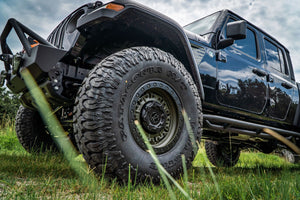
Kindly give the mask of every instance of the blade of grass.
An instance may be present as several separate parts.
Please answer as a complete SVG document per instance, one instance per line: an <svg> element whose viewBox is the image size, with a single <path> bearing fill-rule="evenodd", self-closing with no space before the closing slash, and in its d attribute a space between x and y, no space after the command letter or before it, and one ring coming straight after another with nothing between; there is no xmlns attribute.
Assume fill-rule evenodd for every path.
<svg viewBox="0 0 300 200"><path fill-rule="evenodd" d="M250 185L248 181L245 182L248 184L248 185L251 196L252 194L252 199L255 200L256 200L255 195L254 195Z"/></svg>
<svg viewBox="0 0 300 200"><path fill-rule="evenodd" d="M184 120L189 136L192 143L193 148L195 155L196 153L197 155L198 149L195 138L193 132L192 128L190 124L188 116L185 110L183 108L182 113Z"/></svg>
<svg viewBox="0 0 300 200"><path fill-rule="evenodd" d="M149 152L153 159L163 180L163 181L166 186L169 193L169 195L172 200L176 199L175 193L173 191L167 178L165 173L163 172L163 168L160 163L146 135L143 129L137 120L136 119L135 123L149 151Z"/></svg>
<svg viewBox="0 0 300 200"><path fill-rule="evenodd" d="M102 169L102 175L100 183L100 187L102 188L103 186L105 174L107 165L107 158L106 156L105 164L103 168Z"/></svg>
<svg viewBox="0 0 300 200"><path fill-rule="evenodd" d="M127 199L130 200L131 198L131 191L130 193L131 187L131 173L130 175L131 170L131 166L129 163L128 169L129 167L128 174L128 186L127 195Z"/></svg>
<svg viewBox="0 0 300 200"><path fill-rule="evenodd" d="M194 152L197 153L197 150L200 149L200 145L198 142L198 147L193 133L193 132L192 128L190 124L188 116L185 110L183 108L182 113L187 129L189 135L193 146ZM219 196L219 199L222 199L222 196L220 190L219 185L216 179L215 175L212 170L210 166L208 164L208 168L212 178L217 191ZM207 163L209 162L206 158L205 161Z"/></svg>
<svg viewBox="0 0 300 200"><path fill-rule="evenodd" d="M66 137L65 132L55 115L52 114L53 112L42 91L37 84L28 69L24 69L21 71L21 75L34 100L40 114L45 124L48 128L50 132L53 139L60 148L66 158L70 164L70 165L79 176L82 181L88 183L97 183L96 179L90 172L88 165L84 162L79 162L75 160L78 155L74 147L67 136ZM95 190L96 184L94 184L88 188Z"/></svg>
<svg viewBox="0 0 300 200"><path fill-rule="evenodd" d="M204 159L207 164L206 164L212 178L216 189L218 193L219 197L220 200L221 200L223 199L220 191L219 185L216 179L216 177L213 171L212 170L211 165L210 167L209 162L207 158L204 158Z"/></svg>
<svg viewBox="0 0 300 200"><path fill-rule="evenodd" d="M182 162L183 168L184 174L183 172L184 182L184 189L188 194L190 197L190 193L188 185L188 176L186 164L186 160L184 155L182 155Z"/></svg>
<svg viewBox="0 0 300 200"><path fill-rule="evenodd" d="M133 185L135 188L137 181L137 177L138 169L138 165L135 173L134 183Z"/></svg>
<svg viewBox="0 0 300 200"><path fill-rule="evenodd" d="M145 132L137 120L136 119L135 123L149 151L148 151L149 153L152 157L166 186L169 192L171 200L172 199L176 199L175 195L171 188L170 184L167 178L168 177L173 183L183 194L187 199L191 199L191 198L188 194L178 183L165 169L160 163L155 152L150 143L145 133Z"/></svg>

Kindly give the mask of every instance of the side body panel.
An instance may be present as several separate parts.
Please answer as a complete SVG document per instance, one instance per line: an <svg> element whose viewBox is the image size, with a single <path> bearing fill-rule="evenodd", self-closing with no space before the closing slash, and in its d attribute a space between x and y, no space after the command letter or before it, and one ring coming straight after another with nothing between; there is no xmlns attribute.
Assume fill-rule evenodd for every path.
<svg viewBox="0 0 300 200"><path fill-rule="evenodd" d="M293 71L290 60L288 50L275 40L273 42L281 49L283 56L278 55L286 67L286 73L275 71L270 67L270 58L269 62L265 48L264 40L266 37L273 40L274 39L252 24L247 21L247 37L249 32L255 44L253 48L246 40L235 41L235 44L220 50L215 50L214 44L208 45L190 39L191 44L195 58L196 58L202 81L206 97L203 103L203 109L205 114L211 114L261 124L297 131L297 129L294 125L298 126L299 122L299 118L296 112L299 101L299 92L293 75ZM225 34L226 24L231 17L239 21L244 19L228 11L224 11L225 14L223 18L224 23L219 23L220 27L216 29L216 33L219 33L219 39L226 38ZM254 54L242 48L249 48L252 52L255 47L256 52Z"/></svg>

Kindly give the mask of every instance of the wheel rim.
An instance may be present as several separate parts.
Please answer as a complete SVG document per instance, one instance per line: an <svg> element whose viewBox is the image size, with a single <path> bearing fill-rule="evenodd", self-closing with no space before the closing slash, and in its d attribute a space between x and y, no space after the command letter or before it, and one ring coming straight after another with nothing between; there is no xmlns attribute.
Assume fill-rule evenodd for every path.
<svg viewBox="0 0 300 200"><path fill-rule="evenodd" d="M151 81L139 87L134 95L130 104L130 112L129 116L130 126L130 130L137 144L146 151L146 146L134 124L134 120L138 120L142 126L145 131L149 141L152 146L158 155L168 151L175 145L179 138L182 130L183 122L181 114L180 116L180 111L182 108L180 101L177 95L173 89L165 83L158 81Z"/></svg>

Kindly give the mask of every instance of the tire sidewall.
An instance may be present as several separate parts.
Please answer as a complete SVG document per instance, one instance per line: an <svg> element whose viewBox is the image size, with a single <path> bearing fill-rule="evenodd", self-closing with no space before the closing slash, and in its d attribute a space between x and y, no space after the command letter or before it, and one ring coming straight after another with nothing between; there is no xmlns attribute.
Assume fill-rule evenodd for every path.
<svg viewBox="0 0 300 200"><path fill-rule="evenodd" d="M54 152L58 151L58 148L49 134L47 134L46 129L42 120L37 110L32 110L21 105L17 113L15 126L16 130L16 133L19 140L22 145L26 150L27 151L31 153L38 152L44 152L50 150Z"/></svg>
<svg viewBox="0 0 300 200"><path fill-rule="evenodd" d="M231 167L237 164L238 161L240 156L240 148L237 146L232 145L231 148L229 143L223 143L219 144L218 142L210 141L205 141L205 144L206 154L211 163L217 167ZM230 147L231 151L230 149L231 152L227 152L229 151L225 149Z"/></svg>
<svg viewBox="0 0 300 200"><path fill-rule="evenodd" d="M171 87L176 93L180 100L182 106L186 111L189 117L195 136L199 128L194 126L198 121L199 117L197 111L197 103L189 82L184 77L182 70L177 69L169 63L154 60L139 63L124 75L119 85L114 91L113 106L113 114L112 118L118 120L113 120L112 127L116 137L116 146L121 152L128 164L138 169L139 172L145 173L149 173L153 176L157 176L158 172L155 164L149 153L140 147L136 142L131 133L129 125L129 109L132 97L140 86L151 81L159 81L164 83ZM187 130L183 122L179 122L183 124L182 131L177 142L168 152L158 155L159 160L166 170L172 173L182 167L181 155L185 155L187 160L191 162L194 156L192 147Z"/></svg>

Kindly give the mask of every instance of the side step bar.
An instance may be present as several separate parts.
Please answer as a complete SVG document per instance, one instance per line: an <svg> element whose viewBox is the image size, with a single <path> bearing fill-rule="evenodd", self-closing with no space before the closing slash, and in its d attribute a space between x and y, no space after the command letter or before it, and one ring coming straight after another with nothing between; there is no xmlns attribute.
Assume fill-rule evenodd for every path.
<svg viewBox="0 0 300 200"><path fill-rule="evenodd" d="M204 118L204 122L207 126L209 128L220 131L229 131L233 133L248 135L258 137L269 139L274 139L274 137L270 136L270 135L263 132L263 129L266 128L270 129L288 137L289 136L293 136L300 137L300 133L292 131L282 129L254 123L242 121L243 120L238 120L225 117L207 114L204 114L203 117ZM221 124L226 124L224 125L219 125Z"/></svg>

